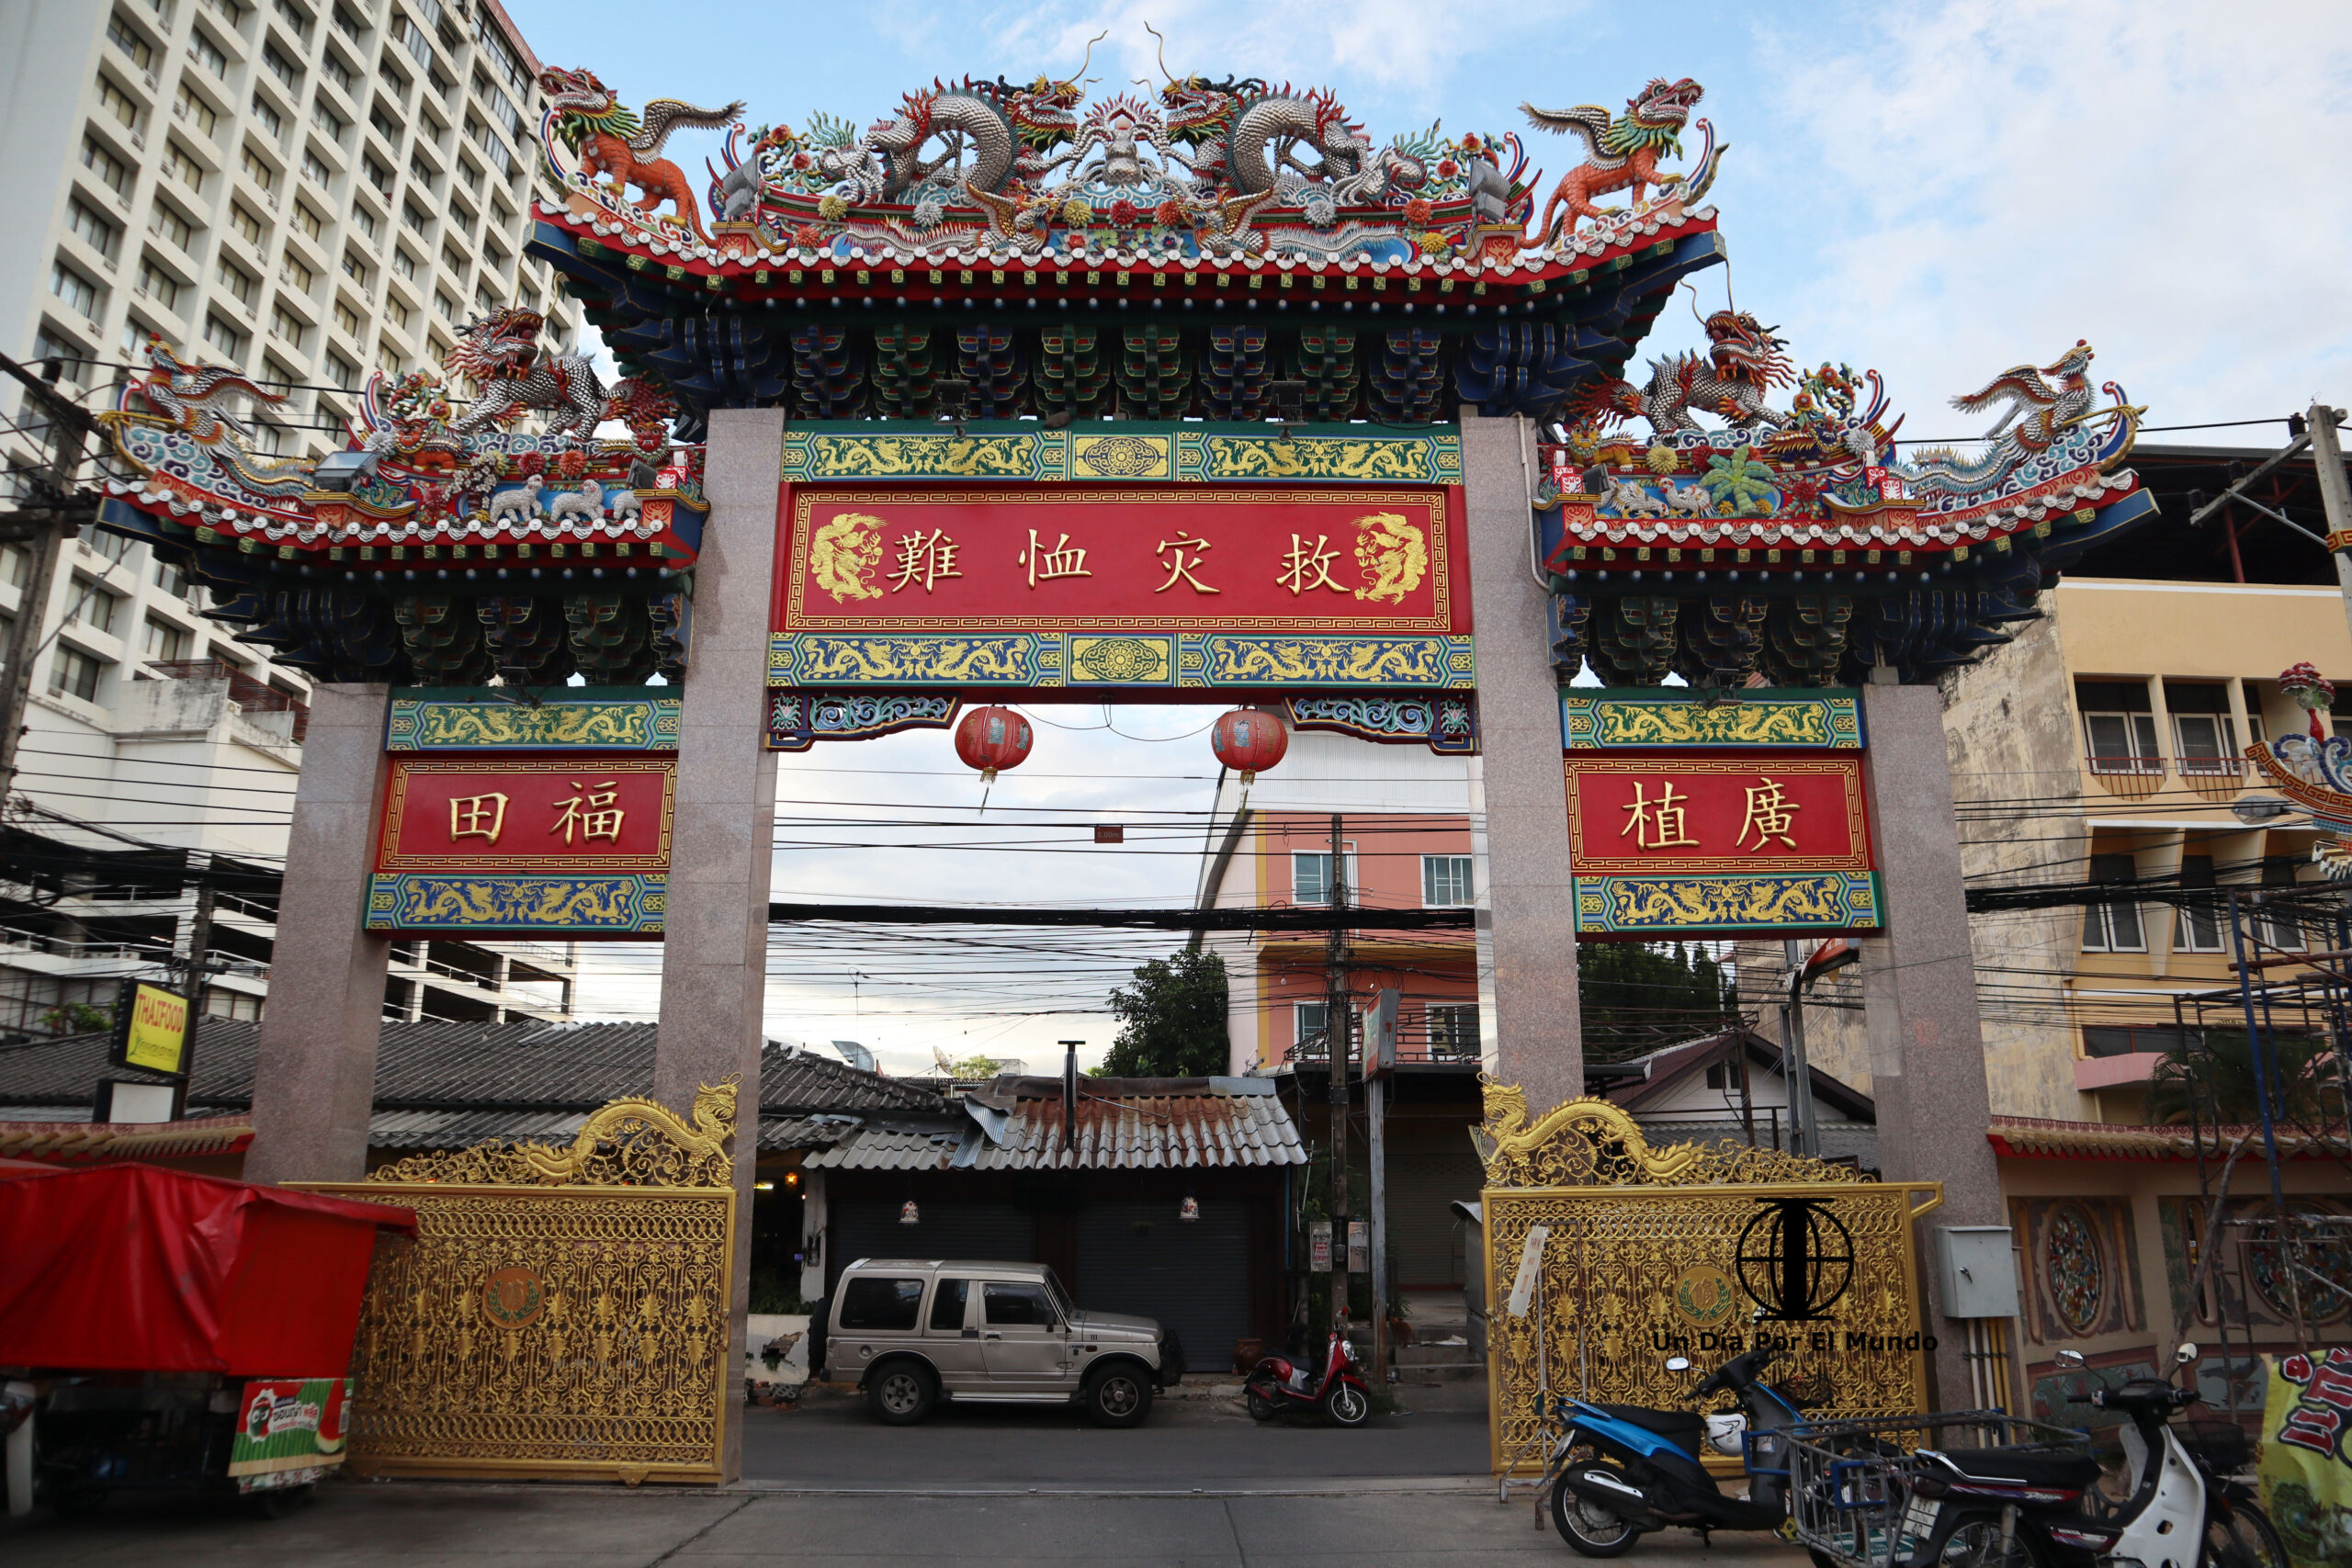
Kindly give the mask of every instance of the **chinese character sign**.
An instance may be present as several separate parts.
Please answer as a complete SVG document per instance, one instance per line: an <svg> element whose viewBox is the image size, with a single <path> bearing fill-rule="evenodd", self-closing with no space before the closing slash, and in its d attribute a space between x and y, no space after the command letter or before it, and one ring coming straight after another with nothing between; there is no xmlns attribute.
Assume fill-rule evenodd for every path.
<svg viewBox="0 0 2352 1568"><path fill-rule="evenodd" d="M1572 868L1577 879L1580 929L1599 934L1683 934L1871 929L1882 923L1863 796L1862 757L1765 751L1702 753L1664 748L1648 754L1570 750L1566 759Z"/></svg>
<svg viewBox="0 0 2352 1568"><path fill-rule="evenodd" d="M380 872L531 870L666 870L675 763L672 755L642 754L464 760L393 756L377 866Z"/></svg>
<svg viewBox="0 0 2352 1568"><path fill-rule="evenodd" d="M1222 486L1148 488L1040 484L966 491L918 484L882 490L798 486L785 489L775 630L778 633L1184 629L1463 634L1470 629L1457 491L1443 487L1329 490Z"/></svg>

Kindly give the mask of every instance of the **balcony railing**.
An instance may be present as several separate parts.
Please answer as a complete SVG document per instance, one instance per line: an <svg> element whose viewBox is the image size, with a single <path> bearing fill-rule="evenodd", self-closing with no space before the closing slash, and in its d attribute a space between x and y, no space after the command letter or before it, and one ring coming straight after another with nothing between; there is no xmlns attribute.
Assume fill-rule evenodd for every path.
<svg viewBox="0 0 2352 1568"><path fill-rule="evenodd" d="M2086 768L2109 794L2140 799L2162 790L2166 773L2177 774L2180 785L2210 799L2230 799L2247 785L2253 764L2240 758L2093 754L2086 755Z"/></svg>
<svg viewBox="0 0 2352 1568"><path fill-rule="evenodd" d="M1434 1023L1425 1019L1401 1019L1396 1028L1396 1061L1402 1065L1475 1065L1482 1058L1475 1019L1465 1025ZM1294 1065L1326 1065L1329 1059L1329 1031L1313 1032L1284 1053L1284 1062ZM1351 1045L1351 1058L1360 1061L1363 1043L1359 1030Z"/></svg>

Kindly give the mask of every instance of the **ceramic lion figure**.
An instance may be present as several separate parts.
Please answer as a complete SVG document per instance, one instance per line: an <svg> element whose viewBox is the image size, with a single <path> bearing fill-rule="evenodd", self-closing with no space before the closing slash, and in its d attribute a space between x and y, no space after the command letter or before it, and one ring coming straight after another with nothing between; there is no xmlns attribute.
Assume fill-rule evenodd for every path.
<svg viewBox="0 0 2352 1568"><path fill-rule="evenodd" d="M866 514L843 512L815 531L809 541L809 565L817 585L837 600L880 598L882 591L866 583L863 578L880 561L882 519Z"/></svg>
<svg viewBox="0 0 2352 1568"><path fill-rule="evenodd" d="M1406 596L1419 586L1428 572L1429 557L1424 532L1397 513L1377 513L1357 519L1358 536L1354 557L1367 578L1367 586L1354 591L1356 599L1373 602L1386 601L1401 604Z"/></svg>

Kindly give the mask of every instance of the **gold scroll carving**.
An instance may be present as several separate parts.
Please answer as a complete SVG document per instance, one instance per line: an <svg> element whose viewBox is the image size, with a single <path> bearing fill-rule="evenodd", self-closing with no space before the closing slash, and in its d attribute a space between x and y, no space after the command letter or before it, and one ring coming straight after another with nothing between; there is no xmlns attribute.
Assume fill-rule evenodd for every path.
<svg viewBox="0 0 2352 1568"><path fill-rule="evenodd" d="M699 1090L689 1118L640 1097L613 1101L592 1115L569 1145L506 1141L402 1159L357 1184L299 1184L348 1198L401 1204L417 1213L418 1236L379 1247L366 1298L355 1362L359 1392L352 1428L353 1469L363 1473L719 1482L727 1414L735 1193L728 1142L736 1130L738 1086L733 1080Z"/></svg>

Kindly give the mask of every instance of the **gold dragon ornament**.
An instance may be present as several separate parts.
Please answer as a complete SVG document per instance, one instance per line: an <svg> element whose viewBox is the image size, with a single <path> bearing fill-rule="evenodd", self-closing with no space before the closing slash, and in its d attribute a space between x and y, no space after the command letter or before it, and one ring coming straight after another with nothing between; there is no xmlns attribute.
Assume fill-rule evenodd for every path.
<svg viewBox="0 0 2352 1568"><path fill-rule="evenodd" d="M718 1085L698 1088L689 1122L650 1098L628 1097L613 1100L592 1114L567 1148L535 1141L492 1141L461 1150L425 1152L385 1166L369 1174L368 1182L414 1182L484 1186L626 1186L724 1189L732 1185L732 1165L726 1145L736 1130L740 1080L732 1076Z"/></svg>

